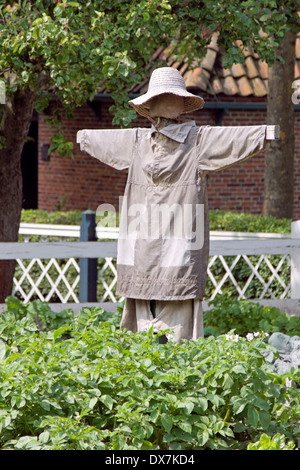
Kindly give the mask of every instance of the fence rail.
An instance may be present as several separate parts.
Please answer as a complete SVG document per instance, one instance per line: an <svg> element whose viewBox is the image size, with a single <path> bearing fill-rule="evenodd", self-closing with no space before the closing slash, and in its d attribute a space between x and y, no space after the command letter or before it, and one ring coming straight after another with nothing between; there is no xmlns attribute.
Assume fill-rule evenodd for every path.
<svg viewBox="0 0 300 470"><path fill-rule="evenodd" d="M44 259L53 258L57 259L78 258L89 258L116 257L117 253L117 242L104 242L94 241L84 242L78 241L80 242L32 242L0 243L0 258L5 260L20 259Z"/></svg>
<svg viewBox="0 0 300 470"><path fill-rule="evenodd" d="M78 258L88 258L115 257L117 254L117 242L94 241L86 242L32 242L0 243L0 258L8 260L11 259L17 259L48 258L53 256L58 259L64 259L72 256ZM281 240L269 238L267 239L251 239L251 241L242 239L210 240L210 255L217 256L223 255L227 256L242 255L280 255L298 253L300 254L300 240L290 238Z"/></svg>
<svg viewBox="0 0 300 470"><path fill-rule="evenodd" d="M82 226L68 226L37 224L20 224L20 234L25 242L11 243L0 243L0 259L17 259L17 266L14 282L14 294L26 302L36 298L50 302L71 303L79 304L83 302L110 302L114 304L122 299L116 297L115 290L117 278L116 265L118 229L94 226L87 222L87 216L93 220L94 215L89 212L83 214ZM210 232L210 256L208 268L208 290L207 301L230 288L237 298L248 298L252 300L271 301L276 304L288 299L293 300L293 306L300 298L300 220L292 223L292 234L247 233L239 232ZM98 283L98 298L89 298L88 287L92 283ZM89 268L96 257L98 266L92 275ZM85 220L87 237L82 236ZM49 241L49 237L57 237L59 241ZM79 292L87 289L84 298ZM29 241L36 236L40 241Z"/></svg>

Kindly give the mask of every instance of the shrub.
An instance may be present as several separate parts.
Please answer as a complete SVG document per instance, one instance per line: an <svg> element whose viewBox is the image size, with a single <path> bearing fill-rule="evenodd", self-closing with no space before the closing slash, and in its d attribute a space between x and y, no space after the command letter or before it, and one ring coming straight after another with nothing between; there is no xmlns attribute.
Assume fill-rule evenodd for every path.
<svg viewBox="0 0 300 470"><path fill-rule="evenodd" d="M21 216L21 223L28 223L62 225L80 225L81 223L82 211L46 211L38 209L31 210L24 210L23 208Z"/></svg>
<svg viewBox="0 0 300 470"><path fill-rule="evenodd" d="M259 337L252 341L242 338L232 340L225 336L202 338L177 344L171 340L163 345L157 340L161 333L154 335L152 331L134 334L119 328L120 312L113 316L99 308L83 309L75 317L70 310L52 318L49 307L39 301L25 306L16 299L8 298L6 311L0 316L0 331L2 340L0 346L0 446L4 449L42 449L46 450L101 449L111 450L126 449L175 449L246 449L250 443L257 443L264 433L271 437L279 433L297 446L299 431L297 424L300 409L298 388L286 387L285 380L288 375L293 381L299 372L294 371L284 376L276 375L260 353L268 347Z"/></svg>
<svg viewBox="0 0 300 470"><path fill-rule="evenodd" d="M278 219L271 216L264 216L247 213L239 213L228 211L213 210L215 211L210 211L210 230L221 231L246 232L257 232L280 233L290 233L291 229L291 219Z"/></svg>
<svg viewBox="0 0 300 470"><path fill-rule="evenodd" d="M268 217L246 213L237 213L229 211L212 210L210 213L210 229L213 230L219 231L258 232L290 233L291 225L291 219L279 219L269 216ZM32 210L22 210L21 222L31 223L50 224L75 225L80 225L81 223L82 212L78 210L70 211L46 211L38 209Z"/></svg>
<svg viewBox="0 0 300 470"><path fill-rule="evenodd" d="M263 434L258 442L251 444L248 445L248 450L293 450L295 447L294 443L290 441L286 443L286 438L285 436L278 433L272 438L265 434Z"/></svg>
<svg viewBox="0 0 300 470"><path fill-rule="evenodd" d="M263 331L269 334L278 331L291 336L296 335L300 335L300 316L291 316L286 313L281 313L279 309L274 307L265 307L257 303L246 300L238 300L234 299L229 295L220 295L208 303L213 307L204 313L204 322L206 330L206 335L218 335L227 333L228 331L233 330L239 335L245 336L249 332Z"/></svg>

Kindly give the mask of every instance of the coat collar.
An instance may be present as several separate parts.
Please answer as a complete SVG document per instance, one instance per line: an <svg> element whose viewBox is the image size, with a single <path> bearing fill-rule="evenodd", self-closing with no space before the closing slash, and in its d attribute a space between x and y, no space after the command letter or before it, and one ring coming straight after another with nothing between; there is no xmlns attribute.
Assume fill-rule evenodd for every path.
<svg viewBox="0 0 300 470"><path fill-rule="evenodd" d="M156 132L158 132L176 141L176 142L183 143L185 140L192 127L196 126L195 121L191 120L183 123L172 123L166 126L159 130L153 124L151 127L151 135Z"/></svg>

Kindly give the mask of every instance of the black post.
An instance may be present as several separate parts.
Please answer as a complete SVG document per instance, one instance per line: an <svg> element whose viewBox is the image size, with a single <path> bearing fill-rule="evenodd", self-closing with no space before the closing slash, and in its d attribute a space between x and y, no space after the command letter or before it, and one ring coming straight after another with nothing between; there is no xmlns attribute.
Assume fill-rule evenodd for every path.
<svg viewBox="0 0 300 470"><path fill-rule="evenodd" d="M79 300L81 303L86 302L97 302L97 258L94 259L80 259L79 263L80 269L79 296ZM82 213L82 220L80 232L80 241L97 241L96 232L96 219L95 212L88 210Z"/></svg>

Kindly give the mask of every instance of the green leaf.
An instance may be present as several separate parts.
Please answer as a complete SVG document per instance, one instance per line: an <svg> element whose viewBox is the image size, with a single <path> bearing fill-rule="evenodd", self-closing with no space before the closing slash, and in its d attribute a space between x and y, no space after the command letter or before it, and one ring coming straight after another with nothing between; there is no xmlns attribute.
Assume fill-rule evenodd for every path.
<svg viewBox="0 0 300 470"><path fill-rule="evenodd" d="M112 410L114 401L113 400L111 396L107 395L104 395L100 397L100 399L105 406L109 409Z"/></svg>
<svg viewBox="0 0 300 470"><path fill-rule="evenodd" d="M66 331L70 331L71 329L71 327L69 326L66 326L62 327L54 331L53 336L54 341L58 338L60 338Z"/></svg>
<svg viewBox="0 0 300 470"><path fill-rule="evenodd" d="M206 430L205 430L201 432L198 432L197 437L200 446L203 446L208 442L209 438L209 432Z"/></svg>
<svg viewBox="0 0 300 470"><path fill-rule="evenodd" d="M15 446L17 450L18 449L29 449L37 445L37 438L33 436L22 436L17 442Z"/></svg>
<svg viewBox="0 0 300 470"><path fill-rule="evenodd" d="M144 359L146 360L142 360L141 363L147 368L148 368L152 365L152 361L149 359Z"/></svg>
<svg viewBox="0 0 300 470"><path fill-rule="evenodd" d="M235 423L234 428L234 432L236 433L240 433L246 430L245 425L241 422L239 421Z"/></svg>
<svg viewBox="0 0 300 470"><path fill-rule="evenodd" d="M185 421L181 421L183 422L179 422L178 425L182 430L190 434L192 433L192 426L189 422Z"/></svg>
<svg viewBox="0 0 300 470"><path fill-rule="evenodd" d="M270 413L269 413L265 411L261 411L260 409L259 414L259 419L262 426L264 430L268 430L271 423L271 417Z"/></svg>
<svg viewBox="0 0 300 470"><path fill-rule="evenodd" d="M224 375L223 386L225 389L229 389L231 388L233 384L233 380L229 374L227 373L225 374Z"/></svg>
<svg viewBox="0 0 300 470"><path fill-rule="evenodd" d="M50 433L47 431L42 432L39 436L38 439L41 443L47 443L49 441L50 437Z"/></svg>
<svg viewBox="0 0 300 470"><path fill-rule="evenodd" d="M260 21L263 22L267 21L269 19L269 15L264 14L264 16L263 14L260 18Z"/></svg>
<svg viewBox="0 0 300 470"><path fill-rule="evenodd" d="M238 414L242 412L245 408L247 404L247 401L242 399L234 401L233 405L233 409L236 414Z"/></svg>
<svg viewBox="0 0 300 470"><path fill-rule="evenodd" d="M195 406L195 404L191 401L185 400L187 401L182 401L177 404L178 409L179 408L183 408L187 413L188 414L190 414L193 410Z"/></svg>
<svg viewBox="0 0 300 470"><path fill-rule="evenodd" d="M26 399L25 401L24 397L17 397L16 402L16 404L17 408L21 408L26 405Z"/></svg>
<svg viewBox="0 0 300 470"><path fill-rule="evenodd" d="M29 76L28 72L27 71L23 71L21 74L22 78L24 82L28 82Z"/></svg>
<svg viewBox="0 0 300 470"><path fill-rule="evenodd" d="M161 415L161 418L162 424L164 428L167 433L170 433L171 430L173 425L173 420L172 416L168 415L164 413L164 414Z"/></svg>
<svg viewBox="0 0 300 470"><path fill-rule="evenodd" d="M246 374L246 370L244 366L240 365L237 365L232 368L232 372L233 372L237 374Z"/></svg>
<svg viewBox="0 0 300 470"><path fill-rule="evenodd" d="M40 405L44 410L49 411L50 411L50 403L49 401L44 399L44 401L43 399L40 403Z"/></svg>
<svg viewBox="0 0 300 470"><path fill-rule="evenodd" d="M250 424L255 428L257 427L259 420L259 415L256 409L256 408L251 405L249 405L247 411L247 417Z"/></svg>
<svg viewBox="0 0 300 470"><path fill-rule="evenodd" d="M93 409L96 404L97 404L98 400L98 399L99 398L95 397L91 399L89 403L89 408L92 409Z"/></svg>
<svg viewBox="0 0 300 470"><path fill-rule="evenodd" d="M202 410L202 411L206 411L208 407L208 400L206 398L202 397L200 397L198 402L199 405Z"/></svg>
<svg viewBox="0 0 300 470"><path fill-rule="evenodd" d="M81 383L84 387L85 386L87 385L87 381L86 377L85 377L81 375L77 375L76 378L80 384Z"/></svg>
<svg viewBox="0 0 300 470"><path fill-rule="evenodd" d="M74 396L70 394L66 394L68 395L65 395L65 399L67 403L72 404L76 403L75 402Z"/></svg>

